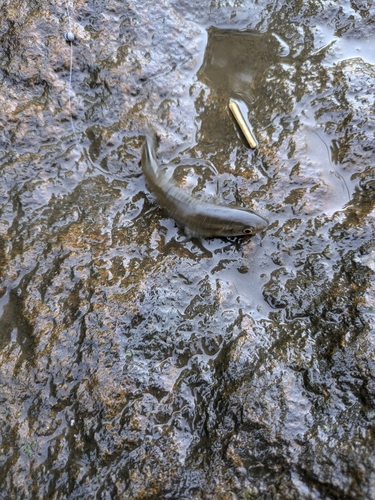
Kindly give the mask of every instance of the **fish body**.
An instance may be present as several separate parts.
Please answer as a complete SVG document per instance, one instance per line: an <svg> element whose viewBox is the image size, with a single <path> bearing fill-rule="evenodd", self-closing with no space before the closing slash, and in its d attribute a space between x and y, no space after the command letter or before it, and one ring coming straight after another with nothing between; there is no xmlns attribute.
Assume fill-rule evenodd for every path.
<svg viewBox="0 0 375 500"><path fill-rule="evenodd" d="M148 186L155 196L158 202L185 232L187 235L200 238L223 237L245 235L253 235L265 229L269 225L266 220L252 211L241 207L206 202L198 199L185 192L165 176L157 162L155 150L155 138L147 134L142 153L142 168Z"/></svg>

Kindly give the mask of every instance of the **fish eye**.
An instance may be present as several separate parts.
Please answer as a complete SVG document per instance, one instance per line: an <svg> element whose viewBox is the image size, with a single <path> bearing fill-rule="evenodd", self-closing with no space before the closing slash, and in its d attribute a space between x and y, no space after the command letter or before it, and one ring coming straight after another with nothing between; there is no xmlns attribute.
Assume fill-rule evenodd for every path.
<svg viewBox="0 0 375 500"><path fill-rule="evenodd" d="M247 229L246 227L243 231L243 233L249 235L253 235L254 233L253 228L249 227Z"/></svg>

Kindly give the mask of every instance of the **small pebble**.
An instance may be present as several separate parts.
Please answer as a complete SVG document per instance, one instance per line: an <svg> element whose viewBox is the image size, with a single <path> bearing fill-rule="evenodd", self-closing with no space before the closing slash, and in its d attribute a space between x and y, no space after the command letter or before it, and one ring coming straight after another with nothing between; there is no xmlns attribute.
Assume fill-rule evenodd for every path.
<svg viewBox="0 0 375 500"><path fill-rule="evenodd" d="M75 39L75 37L73 33L71 32L66 32L64 35L65 40L69 42L73 42Z"/></svg>

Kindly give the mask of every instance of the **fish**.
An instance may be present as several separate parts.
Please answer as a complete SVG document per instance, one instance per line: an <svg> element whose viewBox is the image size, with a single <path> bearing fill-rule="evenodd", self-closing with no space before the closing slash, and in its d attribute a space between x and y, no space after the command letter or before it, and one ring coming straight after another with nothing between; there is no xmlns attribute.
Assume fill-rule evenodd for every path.
<svg viewBox="0 0 375 500"><path fill-rule="evenodd" d="M155 142L155 134L146 134L142 152L141 164L147 187L155 196L157 201L183 230L187 236L198 238L206 238L254 235L265 230L268 225L268 221L253 211L242 207L203 201L187 193L168 178L158 164L156 155Z"/></svg>

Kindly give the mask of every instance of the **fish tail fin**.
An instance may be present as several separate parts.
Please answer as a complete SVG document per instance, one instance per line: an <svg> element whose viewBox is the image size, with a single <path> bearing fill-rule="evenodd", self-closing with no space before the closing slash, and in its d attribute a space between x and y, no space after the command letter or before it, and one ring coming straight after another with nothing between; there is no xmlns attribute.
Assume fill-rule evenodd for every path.
<svg viewBox="0 0 375 500"><path fill-rule="evenodd" d="M158 175L159 169L156 156L156 149L157 143L156 134L149 131L145 133L145 140L142 151L142 166L144 171L148 171L153 173L154 175Z"/></svg>

